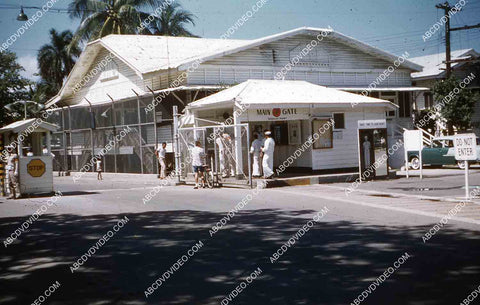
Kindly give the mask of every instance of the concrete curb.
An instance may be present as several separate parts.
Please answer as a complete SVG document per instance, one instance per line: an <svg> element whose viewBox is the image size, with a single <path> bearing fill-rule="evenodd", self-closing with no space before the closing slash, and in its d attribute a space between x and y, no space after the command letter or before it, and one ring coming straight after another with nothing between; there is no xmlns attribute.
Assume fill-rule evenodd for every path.
<svg viewBox="0 0 480 305"><path fill-rule="evenodd" d="M318 175L314 176L300 177L285 178L277 179L255 179L253 182L253 187L257 187L258 181L262 181L265 188L273 188L293 186L300 186L320 184L350 182L355 181L358 177L358 173L346 173L344 174Z"/></svg>

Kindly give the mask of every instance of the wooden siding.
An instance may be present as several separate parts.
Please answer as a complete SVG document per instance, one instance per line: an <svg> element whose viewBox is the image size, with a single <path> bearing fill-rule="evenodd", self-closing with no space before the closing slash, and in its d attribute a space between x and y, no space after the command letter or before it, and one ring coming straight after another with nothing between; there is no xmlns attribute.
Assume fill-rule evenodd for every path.
<svg viewBox="0 0 480 305"><path fill-rule="evenodd" d="M70 98L72 104L76 104L81 102L84 97L93 102L105 102L110 100L106 95L108 93L115 99L119 99L125 96L131 96L133 92L131 89L138 91L143 87L143 83L140 77L128 66L119 59L115 57L113 60L118 68L118 78L105 81L101 81L101 73L98 73L91 78L89 82L84 85L79 91ZM88 75L95 67L99 67L99 62L103 60L109 53L106 49L102 49L92 63L89 70L85 75Z"/></svg>
<svg viewBox="0 0 480 305"><path fill-rule="evenodd" d="M385 112L379 109L368 109L367 111L349 112L345 112L345 129L342 130L342 139L333 139L333 148L327 149L312 149L312 170L318 170L344 168L358 167L358 137L357 132L358 120L373 119L380 119L385 118ZM326 115L331 114L321 110L316 110L318 114ZM334 112L343 112L340 110L338 111L331 111Z"/></svg>
<svg viewBox="0 0 480 305"><path fill-rule="evenodd" d="M391 63L330 39L326 38L306 55L302 57L302 61L296 64L290 72L285 75L286 80L305 80L315 84L335 86L367 86L375 80ZM273 79L277 73L291 61L292 56L296 55L303 47L312 41L312 37L304 35L287 38L271 43L209 61L205 62L195 71L189 74L188 84L237 84L249 79ZM397 69L380 85L385 86L411 86L410 69Z"/></svg>
<svg viewBox="0 0 480 305"><path fill-rule="evenodd" d="M148 88L155 90L169 88L171 83L181 74L176 71L163 72L149 74L144 80L140 78L135 71L118 58L113 59L118 69L118 77L110 80L101 80L101 73L98 73L91 78L89 82L84 85L79 91L67 100L74 104L80 103L84 97L93 102L108 102L110 100L106 94L108 94L115 99L120 99L134 95L132 89L139 93L149 92ZM100 67L99 64L109 53L107 50L103 49L96 57L86 75L96 67Z"/></svg>

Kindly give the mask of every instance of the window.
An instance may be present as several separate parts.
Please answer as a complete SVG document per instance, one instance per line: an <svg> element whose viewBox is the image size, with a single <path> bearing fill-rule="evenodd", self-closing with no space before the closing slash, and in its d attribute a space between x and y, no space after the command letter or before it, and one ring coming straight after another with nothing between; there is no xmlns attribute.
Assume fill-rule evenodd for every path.
<svg viewBox="0 0 480 305"><path fill-rule="evenodd" d="M334 128L337 129L345 129L345 117L344 113L335 113L333 114L334 124Z"/></svg>
<svg viewBox="0 0 480 305"><path fill-rule="evenodd" d="M396 105L398 105L397 93L395 92L382 92L381 95L381 99L387 100L391 102ZM393 118L397 117L397 110L389 110L391 111L386 111L386 117L389 118Z"/></svg>
<svg viewBox="0 0 480 305"><path fill-rule="evenodd" d="M271 127L272 137L277 145L288 145L288 125L285 121L285 123L280 123L272 124Z"/></svg>
<svg viewBox="0 0 480 305"><path fill-rule="evenodd" d="M410 117L411 113L410 100L410 93L408 92L399 92L399 117L403 118L407 118Z"/></svg>
<svg viewBox="0 0 480 305"><path fill-rule="evenodd" d="M429 109L433 107L433 96L431 92L425 92L424 95L424 107L425 109Z"/></svg>
<svg viewBox="0 0 480 305"><path fill-rule="evenodd" d="M119 78L118 67L114 60L110 60L103 68L100 77L101 82Z"/></svg>
<svg viewBox="0 0 480 305"><path fill-rule="evenodd" d="M332 125L330 119L315 119L312 123L313 134L318 134L318 137L316 136L313 138L319 138L314 142L313 147L315 149L320 149L333 148L333 130Z"/></svg>

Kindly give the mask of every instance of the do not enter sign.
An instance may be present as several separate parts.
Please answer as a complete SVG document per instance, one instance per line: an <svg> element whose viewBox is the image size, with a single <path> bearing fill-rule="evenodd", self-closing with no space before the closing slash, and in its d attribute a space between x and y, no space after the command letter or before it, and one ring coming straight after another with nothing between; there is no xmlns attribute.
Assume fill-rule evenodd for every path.
<svg viewBox="0 0 480 305"><path fill-rule="evenodd" d="M454 144L455 156L456 160L464 160L462 161L471 160L477 160L477 156L476 135L472 133L468 134L460 134L455 136L454 140Z"/></svg>
<svg viewBox="0 0 480 305"><path fill-rule="evenodd" d="M45 163L42 160L38 159L32 159L27 165L27 170L29 174L33 177L40 177L45 173L46 169Z"/></svg>

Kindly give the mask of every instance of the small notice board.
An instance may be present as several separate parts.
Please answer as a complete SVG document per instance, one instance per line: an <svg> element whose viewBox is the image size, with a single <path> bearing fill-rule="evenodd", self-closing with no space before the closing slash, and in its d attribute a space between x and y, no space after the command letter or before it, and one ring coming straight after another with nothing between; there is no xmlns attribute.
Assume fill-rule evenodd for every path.
<svg viewBox="0 0 480 305"><path fill-rule="evenodd" d="M455 135L454 140L455 159L459 161L463 161L465 162L464 166L465 170L465 196L468 201L469 197L469 185L468 160L477 160L477 153L476 136L473 132L468 134L459 134Z"/></svg>
<svg viewBox="0 0 480 305"><path fill-rule="evenodd" d="M472 133L468 134L460 134L455 136L454 140L454 144L455 156L456 160L464 161L471 160L477 160L477 156L476 135Z"/></svg>

